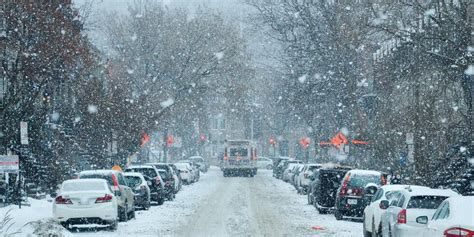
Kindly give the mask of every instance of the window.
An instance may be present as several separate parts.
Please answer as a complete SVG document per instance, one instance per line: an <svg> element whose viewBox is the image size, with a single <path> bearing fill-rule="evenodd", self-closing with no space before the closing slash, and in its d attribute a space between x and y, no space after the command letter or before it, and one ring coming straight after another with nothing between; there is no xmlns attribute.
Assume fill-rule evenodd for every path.
<svg viewBox="0 0 474 237"><path fill-rule="evenodd" d="M433 215L432 220L443 219L447 218L449 215L449 206L447 202L443 202Z"/></svg>
<svg viewBox="0 0 474 237"><path fill-rule="evenodd" d="M405 200L405 196L403 195L401 195L397 205L398 207L403 208L403 207Z"/></svg>
<svg viewBox="0 0 474 237"><path fill-rule="evenodd" d="M220 121L220 129L225 129L226 124L224 123L226 122L225 119L226 118L222 118Z"/></svg>
<svg viewBox="0 0 474 237"><path fill-rule="evenodd" d="M383 189L378 189L374 195L372 199L372 202L379 200L383 195Z"/></svg>
<svg viewBox="0 0 474 237"><path fill-rule="evenodd" d="M400 197L401 193L397 192L394 192L392 195L390 201L389 199L390 205L391 206L396 206L398 203L398 201Z"/></svg>
<svg viewBox="0 0 474 237"><path fill-rule="evenodd" d="M412 196L407 205L407 209L411 208L418 209L437 209L438 207L447 197L441 196Z"/></svg>
<svg viewBox="0 0 474 237"><path fill-rule="evenodd" d="M127 186L127 184L122 174L119 173L118 175L118 179L119 185Z"/></svg>

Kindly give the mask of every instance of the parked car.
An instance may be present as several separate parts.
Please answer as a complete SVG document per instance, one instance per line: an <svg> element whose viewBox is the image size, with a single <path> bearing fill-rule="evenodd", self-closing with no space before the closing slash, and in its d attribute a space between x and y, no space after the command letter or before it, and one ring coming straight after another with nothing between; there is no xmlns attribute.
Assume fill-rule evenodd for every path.
<svg viewBox="0 0 474 237"><path fill-rule="evenodd" d="M105 179L113 192L115 197L117 197L118 208L119 218L120 221L126 221L135 216L134 194L132 190L128 185L124 177L122 172L114 170L89 170L80 172L78 178L81 179Z"/></svg>
<svg viewBox="0 0 474 237"><path fill-rule="evenodd" d="M298 164L303 163L300 161L294 160L290 160L288 161L284 161L283 164L282 168L281 179L286 182L290 181L289 180L290 174L295 165Z"/></svg>
<svg viewBox="0 0 474 237"><path fill-rule="evenodd" d="M274 177L280 180L283 167L285 161L291 160L291 158L287 157L277 157L279 158L274 158L273 163L273 177Z"/></svg>
<svg viewBox="0 0 474 237"><path fill-rule="evenodd" d="M311 182L310 177L313 174L314 170L321 168L323 166L320 164L306 164L299 173L297 177L296 176L295 186L298 192L302 194L306 194L310 183Z"/></svg>
<svg viewBox="0 0 474 237"><path fill-rule="evenodd" d="M351 170L346 173L341 184L338 189L338 194L336 197L336 203L334 215L338 221L346 217L353 219L362 219L363 212L367 204L366 200L364 200L364 192L367 187L370 186L376 187L387 184L387 175L378 171L368 170Z"/></svg>
<svg viewBox="0 0 474 237"><path fill-rule="evenodd" d="M424 187L412 187L410 186L405 189L393 192L390 200L384 200L380 202L380 207L387 210L381 216L382 232L383 236L397 237L410 236L420 236L425 225L416 222L417 217L422 216L432 216L442 202L449 197L458 196L458 194L451 190L435 189Z"/></svg>
<svg viewBox="0 0 474 237"><path fill-rule="evenodd" d="M188 163L183 163L179 162L174 164L180 172L181 178L183 182L183 184L189 184L193 182L194 178L194 173L190 164Z"/></svg>
<svg viewBox="0 0 474 237"><path fill-rule="evenodd" d="M380 202L386 200L390 200L392 195L394 191L398 191L410 187L407 185L384 185L379 188L373 197L369 205L364 209L363 222L363 230L364 236L380 236L382 228L381 223L381 217L385 210L380 207Z"/></svg>
<svg viewBox="0 0 474 237"><path fill-rule="evenodd" d="M64 181L62 184L59 192L55 198L53 205L53 218L66 228L68 228L72 225L83 224L92 224L109 225L110 229L114 230L117 228L118 218L118 200L110 188L106 180L102 179L76 179Z"/></svg>
<svg viewBox="0 0 474 237"><path fill-rule="evenodd" d="M151 200L152 202L156 202L158 205L162 205L164 203L166 196L164 184L165 186L165 184L158 171L155 167L148 165L133 165L135 166L130 166L124 170L126 171L124 172L137 172L142 174L147 182L150 181L151 185L149 185L150 191Z"/></svg>
<svg viewBox="0 0 474 237"><path fill-rule="evenodd" d="M314 170L312 175L310 177L311 181L307 195L308 199L308 204L314 205L320 214L325 214L335 209L335 204L337 195L337 191L340 185L343 178L348 171L352 169L351 167L339 166L323 166L322 168Z"/></svg>
<svg viewBox="0 0 474 237"><path fill-rule="evenodd" d="M291 183L297 190L296 183L296 178L297 178L304 167L304 164L296 164L293 168L289 179L289 183Z"/></svg>
<svg viewBox="0 0 474 237"><path fill-rule="evenodd" d="M200 171L198 167L193 161L185 160L181 160L180 163L186 163L190 165L193 179L192 182L193 183L199 181L200 177Z"/></svg>
<svg viewBox="0 0 474 237"><path fill-rule="evenodd" d="M206 173L208 171L209 167L208 163L205 160L205 159L200 156L192 156L188 159L193 162L198 166L200 171L204 173Z"/></svg>
<svg viewBox="0 0 474 237"><path fill-rule="evenodd" d="M177 193L181 190L183 181L182 182L181 174L180 170L176 167L176 165L172 163L168 163L168 164L172 169L173 173L173 177L175 180L175 193Z"/></svg>
<svg viewBox="0 0 474 237"><path fill-rule="evenodd" d="M257 168L260 169L264 169L271 170L273 167L273 160L269 158L265 157L260 157L260 155L257 159Z"/></svg>
<svg viewBox="0 0 474 237"><path fill-rule="evenodd" d="M172 200L175 198L174 183L175 183L171 173L166 170L162 169L158 169L158 171L164 182L165 186L165 192L167 200Z"/></svg>
<svg viewBox="0 0 474 237"><path fill-rule="evenodd" d="M123 174L125 178L126 179L128 184L132 189L134 193L135 201L135 206L141 208L145 210L149 209L151 205L151 193L149 185L151 186L152 185L151 181L146 181L144 176L141 173L137 172L127 172Z"/></svg>
<svg viewBox="0 0 474 237"><path fill-rule="evenodd" d="M428 216L420 216L416 218L416 222L425 226L422 231L421 237L441 237L450 236L455 237L474 236L474 196L458 196L454 197L451 197L442 202L435 212L432 217Z"/></svg>

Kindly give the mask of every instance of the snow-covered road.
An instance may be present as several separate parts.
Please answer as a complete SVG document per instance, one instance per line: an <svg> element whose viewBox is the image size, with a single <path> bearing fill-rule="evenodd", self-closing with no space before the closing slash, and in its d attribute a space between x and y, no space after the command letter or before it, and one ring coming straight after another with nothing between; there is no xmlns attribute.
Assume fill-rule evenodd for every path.
<svg viewBox="0 0 474 237"><path fill-rule="evenodd" d="M166 203L162 206L154 206L148 211L137 211L136 218L125 223L120 223L117 232L102 231L98 232L86 231L72 234L72 236L208 236L362 236L362 223L347 221L336 221L333 215L320 215L313 207L306 204L306 196L298 195L291 185L272 177L271 171L260 170L255 178L237 177L230 177L224 178L220 170L216 167L212 167L208 173L202 175L199 182L183 188L174 201ZM51 217L51 210L45 210L46 218ZM312 230L313 226L323 227L323 230ZM49 205L42 205L47 209Z"/></svg>

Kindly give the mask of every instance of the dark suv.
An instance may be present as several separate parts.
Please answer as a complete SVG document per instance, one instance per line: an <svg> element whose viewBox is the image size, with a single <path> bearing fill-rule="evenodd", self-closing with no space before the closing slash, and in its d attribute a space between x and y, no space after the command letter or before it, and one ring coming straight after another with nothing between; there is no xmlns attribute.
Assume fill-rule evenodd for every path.
<svg viewBox="0 0 474 237"><path fill-rule="evenodd" d="M149 186L150 190L150 195L151 201L156 202L157 202L158 205L162 205L164 202L166 197L165 188L165 183L158 171L155 167L146 165L138 165L134 166L131 166L126 169L125 168L125 172L137 172L142 174L147 182L149 181L151 182L151 186Z"/></svg>
<svg viewBox="0 0 474 237"><path fill-rule="evenodd" d="M310 176L311 182L309 185L307 194L308 200L308 204L315 206L319 213L324 214L334 209L338 189L343 178L348 171L353 168L342 166L334 166L336 167L319 168L321 169L314 170L312 175Z"/></svg>
<svg viewBox="0 0 474 237"><path fill-rule="evenodd" d="M346 174L337 192L336 204L336 208L334 214L337 220L341 220L346 216L350 218L362 218L364 209L367 203L364 198L364 191L372 185L378 186L385 185L387 179L387 175L378 171L366 170L349 170Z"/></svg>

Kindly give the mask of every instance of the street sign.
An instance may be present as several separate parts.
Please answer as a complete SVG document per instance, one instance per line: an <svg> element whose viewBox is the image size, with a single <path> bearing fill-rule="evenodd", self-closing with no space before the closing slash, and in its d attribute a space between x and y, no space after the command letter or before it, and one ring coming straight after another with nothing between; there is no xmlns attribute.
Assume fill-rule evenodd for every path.
<svg viewBox="0 0 474 237"><path fill-rule="evenodd" d="M28 145L28 126L27 122L20 122L20 141L22 145Z"/></svg>
<svg viewBox="0 0 474 237"><path fill-rule="evenodd" d="M19 156L17 155L0 155L0 173L18 173L19 169Z"/></svg>

